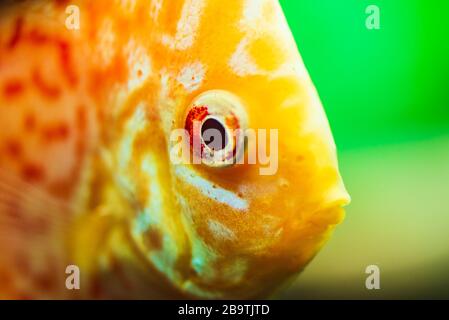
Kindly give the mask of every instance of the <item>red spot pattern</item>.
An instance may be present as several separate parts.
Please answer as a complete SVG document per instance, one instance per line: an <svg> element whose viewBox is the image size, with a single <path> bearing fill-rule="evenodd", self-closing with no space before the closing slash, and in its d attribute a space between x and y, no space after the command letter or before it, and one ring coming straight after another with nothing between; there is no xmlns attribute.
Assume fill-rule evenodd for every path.
<svg viewBox="0 0 449 320"><path fill-rule="evenodd" d="M27 163L22 169L22 175L24 179L30 182L38 182L43 180L45 175L45 172L42 165L31 163Z"/></svg>
<svg viewBox="0 0 449 320"><path fill-rule="evenodd" d="M186 118L185 123L185 128L188 132L190 136L190 142L191 146L193 146L194 130L194 122L197 121L201 121L209 114L207 106L193 106L189 112Z"/></svg>
<svg viewBox="0 0 449 320"><path fill-rule="evenodd" d="M27 94L26 98L15 102L6 112L20 112L22 118L0 133L0 161L1 165L12 170L26 181L41 185L50 193L60 198L69 198L73 193L83 164L83 160L90 145L89 136L90 105L86 105L79 100L78 85L80 81L80 71L84 73L85 61L82 69L76 68L78 61L76 40L62 30L47 28L46 24L38 24L22 16L11 23L10 30L3 48L4 54L14 57L23 53L29 55L29 60L22 63L26 71L23 78L12 75L0 81L0 98L16 98ZM92 92L79 88L94 99L103 98L101 88L105 79L104 71L95 79L95 72L91 69L87 79L87 86ZM64 157L74 157L72 166L56 167L52 161L61 161ZM71 98L70 105L61 99L65 93ZM45 110L45 106L58 107L59 110ZM115 80L116 69L108 71ZM21 106L23 110L12 110L12 106ZM91 113L96 115L101 109L96 109ZM51 144L61 143L57 147Z"/></svg>
<svg viewBox="0 0 449 320"><path fill-rule="evenodd" d="M63 123L59 123L57 124L43 129L43 138L48 142L63 140L67 139L69 135L69 128L67 124Z"/></svg>
<svg viewBox="0 0 449 320"><path fill-rule="evenodd" d="M4 97L9 98L15 97L21 94L24 90L24 84L19 80L8 80L4 85L3 89L3 93Z"/></svg>
<svg viewBox="0 0 449 320"><path fill-rule="evenodd" d="M37 88L42 94L50 99L56 99L60 97L61 91L59 87L57 86L46 83L45 81L38 70L34 70L33 74L32 75L32 80L34 84Z"/></svg>
<svg viewBox="0 0 449 320"><path fill-rule="evenodd" d="M20 158L23 152L22 146L20 142L17 140L10 140L6 142L5 148L8 155L15 159Z"/></svg>
<svg viewBox="0 0 449 320"><path fill-rule="evenodd" d="M7 46L9 49L13 49L18 43L20 39L22 33L23 27L23 20L21 17L16 20L16 21L13 33L11 38Z"/></svg>
<svg viewBox="0 0 449 320"><path fill-rule="evenodd" d="M32 44L39 46L48 44L53 45L58 49L59 61L62 73L70 87L75 87L79 81L78 76L72 64L70 43L57 37L53 37L44 33L38 29L33 29L27 32L24 32L24 25L23 18L18 18L12 36L7 45L7 47L11 49L17 46L21 40L28 41ZM33 82L44 95L54 98L59 96L60 89L56 86L51 86L44 82L42 78L38 72L33 72Z"/></svg>
<svg viewBox="0 0 449 320"><path fill-rule="evenodd" d="M58 44L60 61L61 67L66 78L70 86L73 87L78 83L78 79L77 75L74 71L71 66L70 49L70 47L68 43L63 41L59 41Z"/></svg>

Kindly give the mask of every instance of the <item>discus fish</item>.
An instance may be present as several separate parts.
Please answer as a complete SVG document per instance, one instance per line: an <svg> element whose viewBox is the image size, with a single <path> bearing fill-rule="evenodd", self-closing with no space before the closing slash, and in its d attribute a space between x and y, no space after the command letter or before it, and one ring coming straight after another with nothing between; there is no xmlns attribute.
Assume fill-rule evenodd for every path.
<svg viewBox="0 0 449 320"><path fill-rule="evenodd" d="M303 63L278 0L159 0L29 1L2 4L0 24L0 298L61 298L65 299L142 298L267 298L294 279L314 256L344 215L343 206L350 202L338 169L335 144L321 102ZM209 147L202 136L203 126L217 129L227 137L222 150L231 164L219 160L176 164L171 157L175 141L171 139L173 131L180 128L193 135L182 146L192 153L192 140L200 141L202 152ZM244 159L252 149L245 143L239 145L230 133L235 128L277 131L254 163L236 161L239 154ZM269 163L261 156L269 154L278 157L268 174L262 174ZM191 130L194 121L199 122L202 130Z"/></svg>

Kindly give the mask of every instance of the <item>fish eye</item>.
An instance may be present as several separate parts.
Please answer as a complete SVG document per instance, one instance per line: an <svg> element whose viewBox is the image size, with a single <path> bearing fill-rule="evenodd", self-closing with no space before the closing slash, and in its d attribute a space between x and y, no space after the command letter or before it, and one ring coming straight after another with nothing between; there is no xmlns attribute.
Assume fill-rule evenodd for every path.
<svg viewBox="0 0 449 320"><path fill-rule="evenodd" d="M201 94L193 100L187 110L185 120L185 128L188 132L190 137L190 148L194 157L200 157L202 163L210 167L224 167L234 165L242 155L244 150L244 131L247 126L247 118L245 110L242 103L239 98L229 92L221 90L211 90Z"/></svg>

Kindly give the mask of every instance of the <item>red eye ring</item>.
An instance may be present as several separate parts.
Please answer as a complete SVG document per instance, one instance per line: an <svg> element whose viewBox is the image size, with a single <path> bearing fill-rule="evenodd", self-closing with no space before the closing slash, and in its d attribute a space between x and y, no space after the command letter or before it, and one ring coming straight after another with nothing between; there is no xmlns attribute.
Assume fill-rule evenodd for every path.
<svg viewBox="0 0 449 320"><path fill-rule="evenodd" d="M194 99L186 111L184 128L189 136L190 149L194 164L204 164L210 167L224 167L236 164L243 154L245 149L243 130L246 130L248 121L245 109L242 102L238 97L231 93L223 90L211 90L202 93Z"/></svg>
<svg viewBox="0 0 449 320"><path fill-rule="evenodd" d="M194 125L195 121L201 122L209 115L208 108L207 106L193 106L189 111L186 118L185 123L185 128L189 134L190 138L190 142L191 146L193 145L194 129Z"/></svg>

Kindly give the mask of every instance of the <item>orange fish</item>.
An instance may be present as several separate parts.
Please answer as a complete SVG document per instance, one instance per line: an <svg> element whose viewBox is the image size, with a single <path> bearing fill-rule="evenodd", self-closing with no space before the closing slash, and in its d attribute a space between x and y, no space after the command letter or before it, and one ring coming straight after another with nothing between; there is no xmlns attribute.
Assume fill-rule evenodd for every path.
<svg viewBox="0 0 449 320"><path fill-rule="evenodd" d="M0 21L0 298L255 298L268 297L295 277L314 256L344 215L343 206L350 202L338 170L335 145L320 101L303 63L280 6L277 0L216 0L23 1L1 6ZM222 134L222 141L205 135L211 131ZM183 150L182 161L176 161L176 155Z"/></svg>

